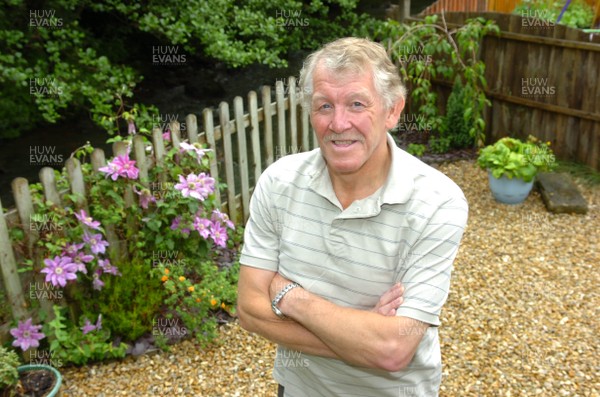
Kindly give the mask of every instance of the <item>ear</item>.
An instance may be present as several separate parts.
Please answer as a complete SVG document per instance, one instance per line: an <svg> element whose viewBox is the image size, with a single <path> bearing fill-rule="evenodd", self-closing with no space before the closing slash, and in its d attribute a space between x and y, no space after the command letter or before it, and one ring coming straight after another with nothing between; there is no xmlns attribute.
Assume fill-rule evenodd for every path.
<svg viewBox="0 0 600 397"><path fill-rule="evenodd" d="M404 98L399 98L388 111L388 114L386 118L385 126L387 130L394 128L397 124L401 113L405 105L405 101Z"/></svg>

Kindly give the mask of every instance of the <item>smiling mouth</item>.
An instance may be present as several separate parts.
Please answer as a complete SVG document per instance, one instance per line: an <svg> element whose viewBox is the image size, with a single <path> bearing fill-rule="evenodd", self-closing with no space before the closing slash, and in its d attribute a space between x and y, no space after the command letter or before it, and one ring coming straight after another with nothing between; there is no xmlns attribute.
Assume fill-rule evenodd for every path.
<svg viewBox="0 0 600 397"><path fill-rule="evenodd" d="M332 140L331 142L336 146L348 146L356 142L357 141L351 140Z"/></svg>

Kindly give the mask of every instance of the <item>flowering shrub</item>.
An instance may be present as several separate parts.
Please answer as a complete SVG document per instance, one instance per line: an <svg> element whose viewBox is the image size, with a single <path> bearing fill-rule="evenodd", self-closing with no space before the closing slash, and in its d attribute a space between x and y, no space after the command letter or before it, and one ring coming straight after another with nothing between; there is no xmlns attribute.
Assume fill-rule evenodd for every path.
<svg viewBox="0 0 600 397"><path fill-rule="evenodd" d="M239 243L241 233L227 216L215 205L215 197L219 192L214 179L208 173L210 151L198 144L181 143L178 149L167 144L167 153L162 162L149 167L148 177L142 180L135 160L130 158L131 141L127 141L130 152L114 157L96 172L84 161L82 167L87 195L84 207L80 205L80 198L66 193L62 199L66 206L57 206L43 201L39 184L31 187L37 212L49 227L42 227L38 243L43 259L40 269L30 258L24 262L23 270L32 270L44 276L45 287L64 292L53 301L65 300L69 310L56 307L44 325L34 325L31 318L13 330L14 345L23 349L39 346L39 341L48 335L48 348L64 362L79 364L108 357L122 357L126 345L113 345L111 339L117 338L130 342L149 334L157 317L178 318L198 341L208 341L214 335L216 314L233 313L236 299L237 264L231 253ZM67 187L66 171L57 174L57 187ZM84 157L92 151L91 147L85 146L73 155ZM178 277L177 282L163 279L168 271ZM146 150L153 159L152 146L146 143ZM88 346L83 354L79 345Z"/></svg>

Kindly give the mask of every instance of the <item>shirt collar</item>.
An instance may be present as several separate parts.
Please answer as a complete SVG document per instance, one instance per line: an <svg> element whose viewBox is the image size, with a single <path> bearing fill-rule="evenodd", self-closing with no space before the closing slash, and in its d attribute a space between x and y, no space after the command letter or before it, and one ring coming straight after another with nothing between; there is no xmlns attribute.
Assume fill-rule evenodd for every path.
<svg viewBox="0 0 600 397"><path fill-rule="evenodd" d="M397 146L392 136L388 132L387 137L388 148L390 149L391 161L390 168L387 179L383 186L370 196L360 201L366 200L371 201L375 200L379 205L384 204L401 204L407 202L411 196L414 188L414 177L412 173L408 168L409 164L406 160L408 155ZM333 203L339 206L339 201L335 194L325 161L319 151L311 178L309 187Z"/></svg>

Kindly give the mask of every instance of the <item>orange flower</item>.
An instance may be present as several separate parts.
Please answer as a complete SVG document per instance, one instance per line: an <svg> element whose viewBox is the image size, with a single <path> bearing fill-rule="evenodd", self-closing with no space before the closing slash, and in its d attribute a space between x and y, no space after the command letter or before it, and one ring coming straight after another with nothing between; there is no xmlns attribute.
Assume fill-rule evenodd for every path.
<svg viewBox="0 0 600 397"><path fill-rule="evenodd" d="M164 271L167 276L170 272L171 271L167 268L165 268L165 271Z"/></svg>
<svg viewBox="0 0 600 397"><path fill-rule="evenodd" d="M185 281L185 277L184 276L180 276L179 279L179 281Z"/></svg>
<svg viewBox="0 0 600 397"><path fill-rule="evenodd" d="M213 298L210 302L212 306L216 306L217 304L217 300Z"/></svg>
<svg viewBox="0 0 600 397"><path fill-rule="evenodd" d="M167 275L163 275L165 276L162 276L161 280L164 282L168 280L168 276Z"/></svg>
<svg viewBox="0 0 600 397"><path fill-rule="evenodd" d="M221 303L221 307L222 309L226 309L226 307L225 303Z"/></svg>
<svg viewBox="0 0 600 397"><path fill-rule="evenodd" d="M190 286L189 288L188 286L188 291L193 292L194 290L194 286Z"/></svg>
<svg viewBox="0 0 600 397"><path fill-rule="evenodd" d="M196 302L201 302L201 299L200 298L196 298Z"/></svg>

